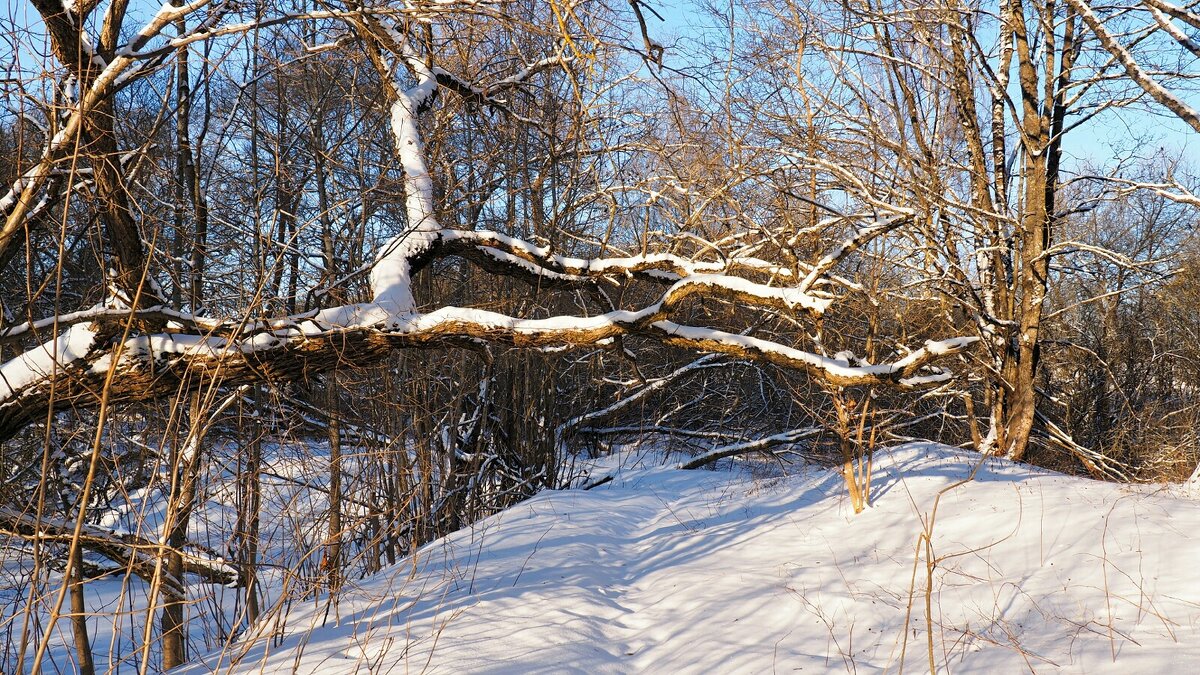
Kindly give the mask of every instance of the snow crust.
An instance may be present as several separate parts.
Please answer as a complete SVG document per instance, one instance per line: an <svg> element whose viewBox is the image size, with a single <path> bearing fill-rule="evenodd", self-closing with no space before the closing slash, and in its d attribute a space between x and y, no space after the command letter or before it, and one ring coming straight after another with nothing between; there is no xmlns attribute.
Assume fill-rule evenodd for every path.
<svg viewBox="0 0 1200 675"><path fill-rule="evenodd" d="M947 490L941 500L931 535L936 566L929 595L930 619L925 619L925 559L916 557L918 538L940 492L968 476L980 456L932 444L911 444L878 454L873 507L854 517L836 471L812 468L789 478L759 478L723 472L679 471L654 466L662 457L625 455L597 469L617 478L596 490L549 492L421 549L414 557L350 588L330 610L325 600L298 604L272 626L285 626L282 641L248 638L224 655L216 651L184 669L183 673L400 672L557 673L870 672L927 671L931 631L937 669L980 673L1051 672L1086 673L1179 672L1178 665L1200 662L1200 590L1193 573L1200 554L1200 503L1179 495L1064 476L990 459L974 481Z"/></svg>

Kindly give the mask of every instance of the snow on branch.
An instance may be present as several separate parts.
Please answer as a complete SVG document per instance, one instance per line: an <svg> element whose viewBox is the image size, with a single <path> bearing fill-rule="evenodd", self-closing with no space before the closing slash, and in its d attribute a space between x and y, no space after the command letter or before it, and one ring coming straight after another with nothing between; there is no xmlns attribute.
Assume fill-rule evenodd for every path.
<svg viewBox="0 0 1200 675"><path fill-rule="evenodd" d="M969 337L927 342L925 346L890 364L864 364L807 352L771 340L678 323L668 319L688 298L731 298L747 307L786 307L795 289L770 288L732 276L696 275L673 283L657 301L639 309L617 310L591 316L559 316L542 319L527 319L476 309L446 306L426 314L411 310L399 312L392 301L335 307L311 314L270 321L250 322L231 320L218 329L197 330L198 324L177 321L178 332L137 335L122 342L98 344L96 323L76 323L52 339L0 365L0 439L9 437L34 420L44 418L48 409L95 405L110 368L116 369L108 396L114 402L148 400L177 394L180 387L193 388L208 380L230 386L262 381L299 379L341 364L365 365L377 361L396 348L476 347L487 344L532 348L550 347L589 348L623 335L637 335L691 350L723 354L797 370L839 386L883 385L906 389L926 388L946 382L953 376L948 370L923 371L928 365L969 348L978 338ZM421 254L439 253L431 247Z"/></svg>
<svg viewBox="0 0 1200 675"><path fill-rule="evenodd" d="M501 251L543 270L577 278L594 278L608 276L632 276L669 283L677 281L688 276L703 274L724 274L732 272L755 272L771 277L789 279L793 277L791 269L783 265L751 256L729 256L721 262L701 261L666 252L654 252L641 255L599 258L581 258L554 254L550 249L498 233L489 231L444 230L438 235L444 245L465 255L472 255L471 249L476 249L486 257L492 251ZM824 293L810 292L811 300L803 303L815 307L832 297ZM483 259L475 259L477 263L484 264Z"/></svg>
<svg viewBox="0 0 1200 675"><path fill-rule="evenodd" d="M780 446L791 446L803 441L820 436L826 430L820 427L805 427L790 430L769 436L748 440L741 440L714 448L683 462L676 464L674 468L678 470L694 470L727 458L755 453L761 453L771 456L778 456L784 453L772 450ZM579 485L579 489L590 490L609 483L615 478L615 474L609 473L597 477L589 478Z"/></svg>
<svg viewBox="0 0 1200 675"><path fill-rule="evenodd" d="M806 292L813 287L817 280L826 275L837 263L862 246L881 235L891 231L908 220L908 216L894 216L879 221L859 230L852 236L819 260L811 269L809 273L800 284L799 288L802 292Z"/></svg>
<svg viewBox="0 0 1200 675"><path fill-rule="evenodd" d="M1156 101L1195 130L1200 133L1200 113L1177 95L1166 88L1149 72L1140 65L1134 56L1107 28L1086 0L1066 0L1073 10L1079 13L1082 19L1107 51L1121 64L1129 78ZM1167 3L1157 2L1150 5L1161 11L1172 9ZM1175 16L1188 15L1182 9L1174 8L1180 11Z"/></svg>
<svg viewBox="0 0 1200 675"><path fill-rule="evenodd" d="M818 427L809 427L786 431L776 435L745 441L741 441L718 447L676 466L679 470L689 470L696 469L726 458L756 452L766 452L777 446L794 444L800 441L819 436L825 429Z"/></svg>
<svg viewBox="0 0 1200 675"><path fill-rule="evenodd" d="M839 386L879 385L905 389L935 388L952 378L952 372L931 365L966 350L978 339L971 337L929 342L892 362L877 364L809 352L771 339L681 323L676 315L688 304L720 299L748 309L767 309L819 319L837 299L831 293L815 290L848 255L907 220L912 212L895 206L877 207L893 215L874 219L813 263L793 268L744 254L724 256L722 262L702 262L665 251L596 259L569 257L496 232L454 230L441 227L435 216L433 184L418 127L418 116L432 104L439 85L437 66L416 53L399 27L369 18L351 23L365 43L389 97L395 151L404 175L406 228L381 247L370 273L373 300L279 318L210 320L159 307L132 310L125 319L150 310L166 320L158 324L139 322L129 337L117 338L112 313L94 310L33 321L0 334L0 341L23 340L49 330L59 332L0 365L0 441L55 410L96 405L104 389L112 403L153 400L211 384L229 387L256 382L297 380L342 365L368 365L401 348L479 347L490 344L543 349L571 349L618 345L622 336L638 336L662 344L781 366ZM432 259L462 257L491 272L521 277L543 287L607 284L622 285L636 279L666 287L654 301L626 310L601 302L602 313L532 319L452 306L421 314L412 290L412 276Z"/></svg>
<svg viewBox="0 0 1200 675"><path fill-rule="evenodd" d="M1141 181L1115 176L1107 176L1095 174L1084 174L1077 179L1116 184L1122 187L1117 191L1118 196L1138 191L1144 191L1174 202L1191 206L1200 206L1200 197L1192 192L1184 185L1177 183L1172 183Z"/></svg>
<svg viewBox="0 0 1200 675"><path fill-rule="evenodd" d="M979 337L962 337L939 341L927 341L924 347L895 362L884 364L851 365L847 359L827 357L796 349L768 340L710 329L659 321L653 324L665 343L701 351L722 353L751 360L768 362L780 366L806 372L811 376L837 386L883 385L906 389L921 389L945 383L954 377L950 371L940 370L924 374L917 372L932 362L962 352L978 341Z"/></svg>
<svg viewBox="0 0 1200 675"><path fill-rule="evenodd" d="M123 86L150 71L151 62L137 58L134 54L173 22L210 4L211 0L195 0L179 7L166 3L143 25L130 42L123 47L106 63L101 59L91 61L93 67L84 68L67 57L83 51L82 45L91 43L87 33L74 23L61 21L60 5L38 7L49 27L56 53L73 72L81 90L76 103L59 129L46 143L41 157L15 181L0 199L0 214L5 219L0 228L0 262L8 261L12 249L23 241L23 234L30 221L29 212L38 206L38 197L49 179L56 174L55 165L73 152L85 122L99 106ZM201 26L201 30L218 22L234 7L229 1L217 4Z"/></svg>
<svg viewBox="0 0 1200 675"><path fill-rule="evenodd" d="M1193 11L1165 1L1166 0L1141 0L1144 4L1156 12L1168 15L1173 18L1180 20L1187 24L1192 28L1196 30L1200 30L1200 16Z"/></svg>
<svg viewBox="0 0 1200 675"><path fill-rule="evenodd" d="M627 396L623 396L614 403L600 409L577 415L561 424L555 433L560 437L567 431L579 428L610 416L655 392L663 389L685 375L710 368L727 365L717 361L718 356L714 354L707 354L681 367L666 375L647 381L645 385L637 391Z"/></svg>
<svg viewBox="0 0 1200 675"><path fill-rule="evenodd" d="M524 84L536 74L554 67L565 67L571 60L567 55L556 54L527 65L508 77L502 78L486 85L478 85L456 75L440 67L434 66L432 70L439 85L456 92L466 100L475 103L493 105L503 110L507 101L498 95Z"/></svg>

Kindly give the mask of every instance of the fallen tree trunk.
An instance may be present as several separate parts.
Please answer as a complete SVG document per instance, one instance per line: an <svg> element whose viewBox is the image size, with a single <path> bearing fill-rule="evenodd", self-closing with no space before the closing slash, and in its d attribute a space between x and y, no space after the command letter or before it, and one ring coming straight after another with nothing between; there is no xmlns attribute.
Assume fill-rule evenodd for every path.
<svg viewBox="0 0 1200 675"><path fill-rule="evenodd" d="M197 576L205 582L228 585L239 584L239 576L235 568L209 550L198 553L182 548L174 548L128 533L121 533L85 525L80 535L80 545L86 550L112 561L118 568L130 571L148 582L154 577L157 558L164 551L176 552L183 561L183 573ZM9 508L0 506L0 535L55 543L68 544L73 537L74 523L47 518L41 518ZM181 590L184 588L183 579L167 578L166 582ZM192 545L187 548L202 550Z"/></svg>

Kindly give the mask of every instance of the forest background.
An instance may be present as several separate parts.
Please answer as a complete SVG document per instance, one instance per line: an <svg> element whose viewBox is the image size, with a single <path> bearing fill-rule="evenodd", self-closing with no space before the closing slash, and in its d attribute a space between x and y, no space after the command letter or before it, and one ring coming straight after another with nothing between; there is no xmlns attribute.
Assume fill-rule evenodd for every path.
<svg viewBox="0 0 1200 675"><path fill-rule="evenodd" d="M41 664L60 616L71 618L78 654L91 653L82 596L88 578L121 572L148 596L139 663L166 670L186 660L189 583L230 584L242 590L231 635L256 622L261 609L263 483L279 479L318 495L283 567L295 597L338 589L437 538L546 489L570 485L576 460L646 439L692 457L691 469L725 457L801 458L840 467L856 511L870 503L871 457L877 445L920 437L1108 481L1183 481L1200 466L1200 243L1196 233L1195 86L1200 13L1162 0L1115 2L741 2L663 7L650 3L507 1L154 3L34 0L10 4L4 20L0 128L0 532L16 592L1 611L5 660L18 671ZM214 499L229 505L219 538L197 541L193 513ZM275 471L286 446L310 469L303 478Z"/></svg>

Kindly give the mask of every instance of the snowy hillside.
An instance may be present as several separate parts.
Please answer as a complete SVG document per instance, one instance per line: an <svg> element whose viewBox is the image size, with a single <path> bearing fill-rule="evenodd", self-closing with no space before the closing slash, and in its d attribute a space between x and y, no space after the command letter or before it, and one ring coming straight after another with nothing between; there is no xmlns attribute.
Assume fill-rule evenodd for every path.
<svg viewBox="0 0 1200 675"><path fill-rule="evenodd" d="M653 460L629 455L611 461L618 478L594 490L549 492L426 547L412 559L348 589L334 605L324 597L262 623L263 629L282 628L283 640L250 639L197 661L184 672L508 672L871 672L928 671L931 655L939 672L1175 672L1200 660L1200 502L1166 490L1101 483L990 461L971 482L944 492L931 535L936 566L928 595L925 547L918 544L939 492L968 475L976 455L939 446L910 444L878 456L873 508L852 516L839 475L815 467L788 478L759 478L725 472L683 471L648 466Z"/></svg>

